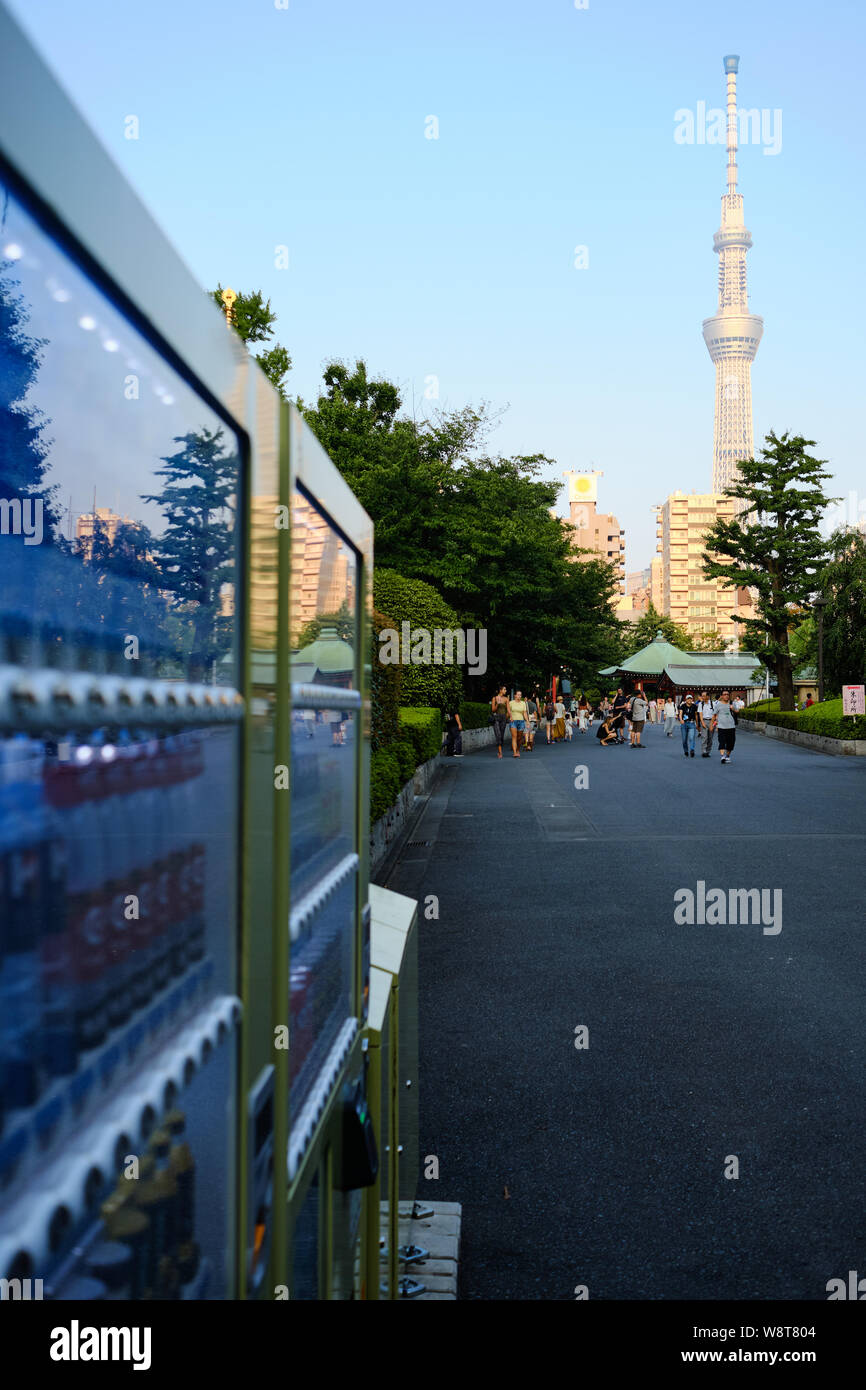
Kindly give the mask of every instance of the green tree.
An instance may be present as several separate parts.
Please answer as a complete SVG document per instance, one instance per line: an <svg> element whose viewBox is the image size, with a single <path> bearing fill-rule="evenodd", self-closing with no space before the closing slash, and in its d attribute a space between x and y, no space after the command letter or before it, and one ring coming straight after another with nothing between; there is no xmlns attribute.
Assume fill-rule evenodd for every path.
<svg viewBox="0 0 866 1390"><path fill-rule="evenodd" d="M689 649L694 652L724 652L731 644L731 640L723 637L717 628L696 635L692 634L688 637Z"/></svg>
<svg viewBox="0 0 866 1390"><path fill-rule="evenodd" d="M832 499L826 496L821 485L830 475L821 461L806 452L815 442L786 432L780 436L771 431L758 457L739 462L739 478L723 492L744 504L737 517L717 520L705 538L708 553L702 556L704 576L723 581L726 587L748 587L756 592L756 619L736 618L744 628L746 643L777 676L780 710L793 710L795 705L789 631L798 608L809 603L818 583L815 572L824 565L828 547L818 528L823 512Z"/></svg>
<svg viewBox="0 0 866 1390"><path fill-rule="evenodd" d="M335 612L320 615L307 621L300 631L295 645L296 649L300 650L316 641L325 627L334 628L341 640L352 644L355 639L355 617L347 600L343 600L339 609Z"/></svg>
<svg viewBox="0 0 866 1390"><path fill-rule="evenodd" d="M39 374L46 340L32 337L26 332L29 319L29 308L20 292L20 283L6 273L12 262L0 261L0 497L6 499L41 498L43 502L44 543L51 543L51 527L57 524L56 488L46 486L47 460L49 444L44 435L48 421L42 412L26 400Z"/></svg>
<svg viewBox="0 0 866 1390"><path fill-rule="evenodd" d="M804 666L817 666L817 625L814 617L810 616L803 619L789 635L789 646L795 671Z"/></svg>
<svg viewBox="0 0 866 1390"><path fill-rule="evenodd" d="M692 639L686 630L669 617L660 614L651 601L648 610L633 624L623 624L623 636L620 654L623 659L634 654L653 641L660 630L665 640L681 650L688 651L693 650Z"/></svg>
<svg viewBox="0 0 866 1390"><path fill-rule="evenodd" d="M558 485L537 476L552 461L539 454L504 458L484 451L492 418L488 407L466 407L417 422L402 415L399 389L391 382L371 378L363 360L352 369L338 361L325 368L324 389L313 406L298 405L375 524L376 563L405 577L428 581L457 613L460 625L484 627L488 635L488 684L496 679L525 686L546 680L563 666L588 674L613 659L617 628L612 602L617 583L609 565L592 557L576 562L572 529L550 513L558 498Z"/></svg>
<svg viewBox="0 0 866 1390"><path fill-rule="evenodd" d="M181 447L175 454L163 457L164 468L156 469L156 476L166 479L162 493L142 497L163 507L167 523L163 534L154 540L154 560L159 572L159 586L172 594L173 609L185 618L188 631L187 655L192 679L200 681L227 647L232 619L221 616L222 587L236 581L234 560L236 539L234 523L238 462L235 452L227 452L222 427L213 432L205 428L174 439Z"/></svg>
<svg viewBox="0 0 866 1390"><path fill-rule="evenodd" d="M265 301L259 290L248 294L239 293L232 309L232 325L245 344L249 345L267 341L273 337L276 314L271 310L270 300ZM278 343L274 343L263 351L253 356L282 398L286 399L284 384L292 365L291 358L286 348ZM223 287L219 285L210 295L224 312L222 299Z"/></svg>
<svg viewBox="0 0 866 1390"><path fill-rule="evenodd" d="M830 559L819 578L826 604L823 621L823 656L825 679L828 690L840 693L844 684L866 684L866 537L859 531L846 529L835 532L830 543Z"/></svg>

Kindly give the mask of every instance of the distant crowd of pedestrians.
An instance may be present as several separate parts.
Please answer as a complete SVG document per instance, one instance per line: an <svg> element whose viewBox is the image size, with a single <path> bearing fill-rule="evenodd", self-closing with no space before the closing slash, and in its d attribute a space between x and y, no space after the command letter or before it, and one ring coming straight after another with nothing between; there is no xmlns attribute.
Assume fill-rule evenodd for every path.
<svg viewBox="0 0 866 1390"><path fill-rule="evenodd" d="M716 699L704 689L696 700L691 691L681 698L671 695L652 697L640 687L627 694L620 686L612 699L606 696L594 703L582 694L576 699L559 695L555 700L536 691L526 695L518 687L511 696L503 684L490 701L490 723L493 727L497 759L501 759L508 746L514 759L534 751L538 735L548 744L569 741L597 725L596 737L603 746L628 744L633 748L645 749L643 735L647 723L663 725L665 736L671 738L679 725L684 757L695 757L699 742L702 758L710 758L716 740L722 765L730 763L736 739L736 725L745 701L724 689ZM458 708L445 711L445 755L462 757L462 725Z"/></svg>
<svg viewBox="0 0 866 1390"><path fill-rule="evenodd" d="M680 726L683 753L685 757L694 757L699 740L702 758L711 758L714 739L717 735L721 764L730 763L734 749L739 712L744 706L744 701L738 695L732 699L730 690L722 690L718 698L712 698L706 690L701 691L698 701L690 691L680 700L672 696L649 698L640 687L628 696L620 686L604 717L597 736L604 745L626 743L625 732L628 723L630 746L643 749L642 736L646 722L663 722L666 736L673 737L675 727Z"/></svg>

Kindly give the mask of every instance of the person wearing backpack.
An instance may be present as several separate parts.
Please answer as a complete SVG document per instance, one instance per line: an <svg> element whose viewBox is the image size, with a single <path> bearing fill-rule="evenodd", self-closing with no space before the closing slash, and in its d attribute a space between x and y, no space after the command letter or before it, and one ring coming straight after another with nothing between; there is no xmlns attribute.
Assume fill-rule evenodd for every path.
<svg viewBox="0 0 866 1390"><path fill-rule="evenodd" d="M544 717L546 725L546 740L549 745L552 741L553 727L556 716L555 707L552 700L548 700L544 709Z"/></svg>
<svg viewBox="0 0 866 1390"><path fill-rule="evenodd" d="M705 690L700 693L699 708L700 717L699 734L703 758L709 758L711 754L715 728L714 720L718 707L718 702L708 698L708 692Z"/></svg>

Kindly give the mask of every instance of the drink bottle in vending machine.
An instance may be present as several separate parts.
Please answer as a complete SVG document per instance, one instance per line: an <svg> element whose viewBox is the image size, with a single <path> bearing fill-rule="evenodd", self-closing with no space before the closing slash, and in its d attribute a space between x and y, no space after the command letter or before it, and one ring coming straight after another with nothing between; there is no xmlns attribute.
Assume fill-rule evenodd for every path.
<svg viewBox="0 0 866 1390"><path fill-rule="evenodd" d="M0 741L0 892L3 898L0 919L0 1074L6 1110L32 1106L40 1094L43 1078L40 1043L42 979L42 946L39 896L40 892L44 813L42 798L40 745L21 733Z"/></svg>

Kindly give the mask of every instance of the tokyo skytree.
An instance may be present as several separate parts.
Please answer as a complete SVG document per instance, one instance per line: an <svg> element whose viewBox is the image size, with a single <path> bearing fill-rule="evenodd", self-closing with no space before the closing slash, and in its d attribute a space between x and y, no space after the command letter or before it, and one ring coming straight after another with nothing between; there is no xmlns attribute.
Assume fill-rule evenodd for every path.
<svg viewBox="0 0 866 1390"><path fill-rule="evenodd" d="M763 319L749 312L747 285L746 254L753 241L744 224L742 195L737 192L737 164L738 126L736 84L739 56L724 57L724 66L727 77L727 191L721 199L721 225L714 237L714 249L719 258L718 311L703 322L703 336L716 369L713 470L712 491L718 492L735 480L739 460L753 456L751 368L763 331Z"/></svg>

